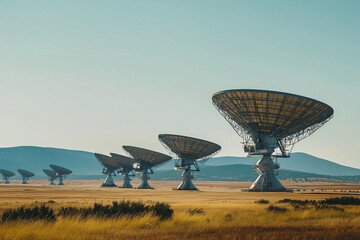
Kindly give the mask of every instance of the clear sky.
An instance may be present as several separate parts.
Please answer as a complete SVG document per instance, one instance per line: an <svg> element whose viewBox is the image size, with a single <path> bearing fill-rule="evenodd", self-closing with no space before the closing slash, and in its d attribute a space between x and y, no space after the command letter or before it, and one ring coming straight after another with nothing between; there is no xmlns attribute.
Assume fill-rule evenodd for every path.
<svg viewBox="0 0 360 240"><path fill-rule="evenodd" d="M220 90L242 88L265 89L283 91L318 99L332 106L336 112L334 118L311 136L296 144L293 151L301 151L342 164L360 167L359 155L360 115L360 1L209 1L166 1L58 1L0 1L0 146L5 147L24 145L44 146L83 150L103 153L114 152L123 153L121 145L134 145L166 152L157 139L158 133L174 133L206 139L220 144L222 148L220 155L245 156L240 143L241 139L214 107L211 101L212 94Z"/></svg>

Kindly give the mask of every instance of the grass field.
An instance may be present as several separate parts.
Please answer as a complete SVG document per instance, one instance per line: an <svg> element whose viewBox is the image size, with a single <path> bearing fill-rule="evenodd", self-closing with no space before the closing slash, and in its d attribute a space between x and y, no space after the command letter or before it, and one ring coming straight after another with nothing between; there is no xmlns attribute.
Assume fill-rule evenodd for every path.
<svg viewBox="0 0 360 240"><path fill-rule="evenodd" d="M225 182L194 182L201 191L174 191L170 189L177 187L178 182L150 182L156 190L147 190L108 188L100 188L101 181L66 181L64 186L48 186L46 181L34 181L26 186L16 184L4 185L0 183L0 213L6 209L18 207L23 205L30 206L43 203L55 209L65 206L89 206L96 202L109 203L115 200L120 201L124 199L152 203L158 201L169 203L174 210L174 215L172 219L164 221L150 215L139 217L122 217L118 219L99 219L94 217L85 219L60 217L56 222L34 221L9 222L0 224L0 239L153 239L360 239L360 206L340 206L342 209L317 209L312 206L297 208L289 204L280 204L275 202L286 198L308 200L318 200L336 196L349 196L360 197L360 186L356 184L328 183L284 183L287 188L293 188L295 192L273 193L256 193L240 191L248 187L251 183ZM267 210L270 205L276 206L287 210L284 212ZM253 202L262 199L270 200L270 204L258 204Z"/></svg>

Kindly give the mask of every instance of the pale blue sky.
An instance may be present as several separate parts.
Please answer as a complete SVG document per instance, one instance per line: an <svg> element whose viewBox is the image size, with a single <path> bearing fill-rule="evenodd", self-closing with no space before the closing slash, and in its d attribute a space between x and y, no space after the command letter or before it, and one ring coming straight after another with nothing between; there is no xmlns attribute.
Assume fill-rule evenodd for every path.
<svg viewBox="0 0 360 240"><path fill-rule="evenodd" d="M238 135L211 104L211 95L220 90L239 88L248 88L278 90L306 96L323 101L335 108L335 117L311 136L296 145L293 151L301 151L346 165L360 167L360 160L357 153L360 130L359 92L360 88L360 1L352 1L134 1L0 1L0 8L0 146L36 145L85 150L104 153L113 152L122 153L121 145L134 145L166 152L157 139L158 133L171 133L187 135L213 141L223 146L220 155L245 156Z"/></svg>

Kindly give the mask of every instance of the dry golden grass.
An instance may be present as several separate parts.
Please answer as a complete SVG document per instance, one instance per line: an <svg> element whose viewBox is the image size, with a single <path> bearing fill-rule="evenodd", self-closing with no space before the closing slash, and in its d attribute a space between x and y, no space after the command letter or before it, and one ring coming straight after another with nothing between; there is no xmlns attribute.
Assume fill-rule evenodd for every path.
<svg viewBox="0 0 360 240"><path fill-rule="evenodd" d="M105 203L115 200L123 200L161 201L170 203L175 211L174 216L171 220L163 221L151 216L115 219L104 219L90 218L85 220L65 218L60 218L55 222L51 223L42 221L5 223L0 225L0 239L92 239L96 240L107 239L240 239L360 239L360 207L344 206L344 211L332 210L317 210L313 207L297 210L287 204L280 204L289 210L285 213L267 212L268 205L254 204L254 200L265 199L269 200L272 204L281 199L287 198L298 199L322 199L334 196L343 196L345 192L334 192L329 185L305 186L312 187L315 191L284 193L256 193L242 192L237 188L221 187L222 182L217 185L212 183L213 187L203 188L204 190L196 192L188 191L170 191L171 187L163 185L157 190L115 189L100 188L93 186L91 182L85 184L77 183L62 187L56 186L46 186L41 184L24 186L18 185L0 185L0 212L7 208L25 205L33 205L37 202L47 202L54 199L55 203L45 203L56 209L62 206L88 206L95 202L101 202ZM337 185L338 190L352 189L351 193L345 194L360 197L352 192L359 186L353 185ZM204 213L191 215L187 212L190 209L199 208L203 209ZM229 186L236 186L236 183L230 183Z"/></svg>

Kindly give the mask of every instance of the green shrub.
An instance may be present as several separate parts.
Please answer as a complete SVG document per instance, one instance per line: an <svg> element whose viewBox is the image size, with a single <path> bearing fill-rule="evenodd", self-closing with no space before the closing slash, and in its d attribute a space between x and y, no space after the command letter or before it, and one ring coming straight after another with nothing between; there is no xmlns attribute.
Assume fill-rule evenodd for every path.
<svg viewBox="0 0 360 240"><path fill-rule="evenodd" d="M1 222L15 221L24 220L32 220L30 221L38 220L55 221L56 217L52 208L46 207L44 204L39 207L40 206L36 206L32 208L28 208L22 207L14 209L8 209L4 211L1 218Z"/></svg>
<svg viewBox="0 0 360 240"><path fill-rule="evenodd" d="M269 202L269 200L261 199L256 201L255 202L255 203L262 204L268 204Z"/></svg>
<svg viewBox="0 0 360 240"><path fill-rule="evenodd" d="M194 215L198 214L203 215L205 214L205 211L201 208L195 208L193 209L189 208L186 212L190 215Z"/></svg>
<svg viewBox="0 0 360 240"><path fill-rule="evenodd" d="M304 200L288 199L282 199L284 200L280 200L276 203L288 203L292 205L299 205L301 206L312 205L316 204L316 201L314 200Z"/></svg>
<svg viewBox="0 0 360 240"><path fill-rule="evenodd" d="M360 205L360 198L351 197L345 196L341 197L337 197L329 198L322 200L314 201L316 200L306 200L286 199L280 200L276 203L288 203L292 205L299 205L303 206L310 205L354 205Z"/></svg>
<svg viewBox="0 0 360 240"><path fill-rule="evenodd" d="M165 203L161 203L157 202L156 204L149 207L150 213L151 211L153 215L159 217L161 221L162 220L166 220L171 218L173 214L174 211L173 210L170 206L170 205Z"/></svg>
<svg viewBox="0 0 360 240"><path fill-rule="evenodd" d="M92 216L102 218L117 218L121 216L129 216L131 217L144 215L150 213L155 216L159 217L161 220L165 220L171 218L173 214L173 209L167 204L158 202L153 205L146 205L141 202L136 202L124 201L118 202L114 201L111 205L104 205L100 203L95 203L93 207L82 208L72 207L64 207L60 208L58 215L64 217L77 217L86 218Z"/></svg>
<svg viewBox="0 0 360 240"><path fill-rule="evenodd" d="M318 201L319 203L331 205L360 205L360 198L357 198L350 196L351 197L345 196L341 197L337 197L329 198L322 200Z"/></svg>
<svg viewBox="0 0 360 240"><path fill-rule="evenodd" d="M270 211L280 213L284 213L288 211L288 210L287 208L277 207L279 206L269 205L271 206L267 207L267 211Z"/></svg>

